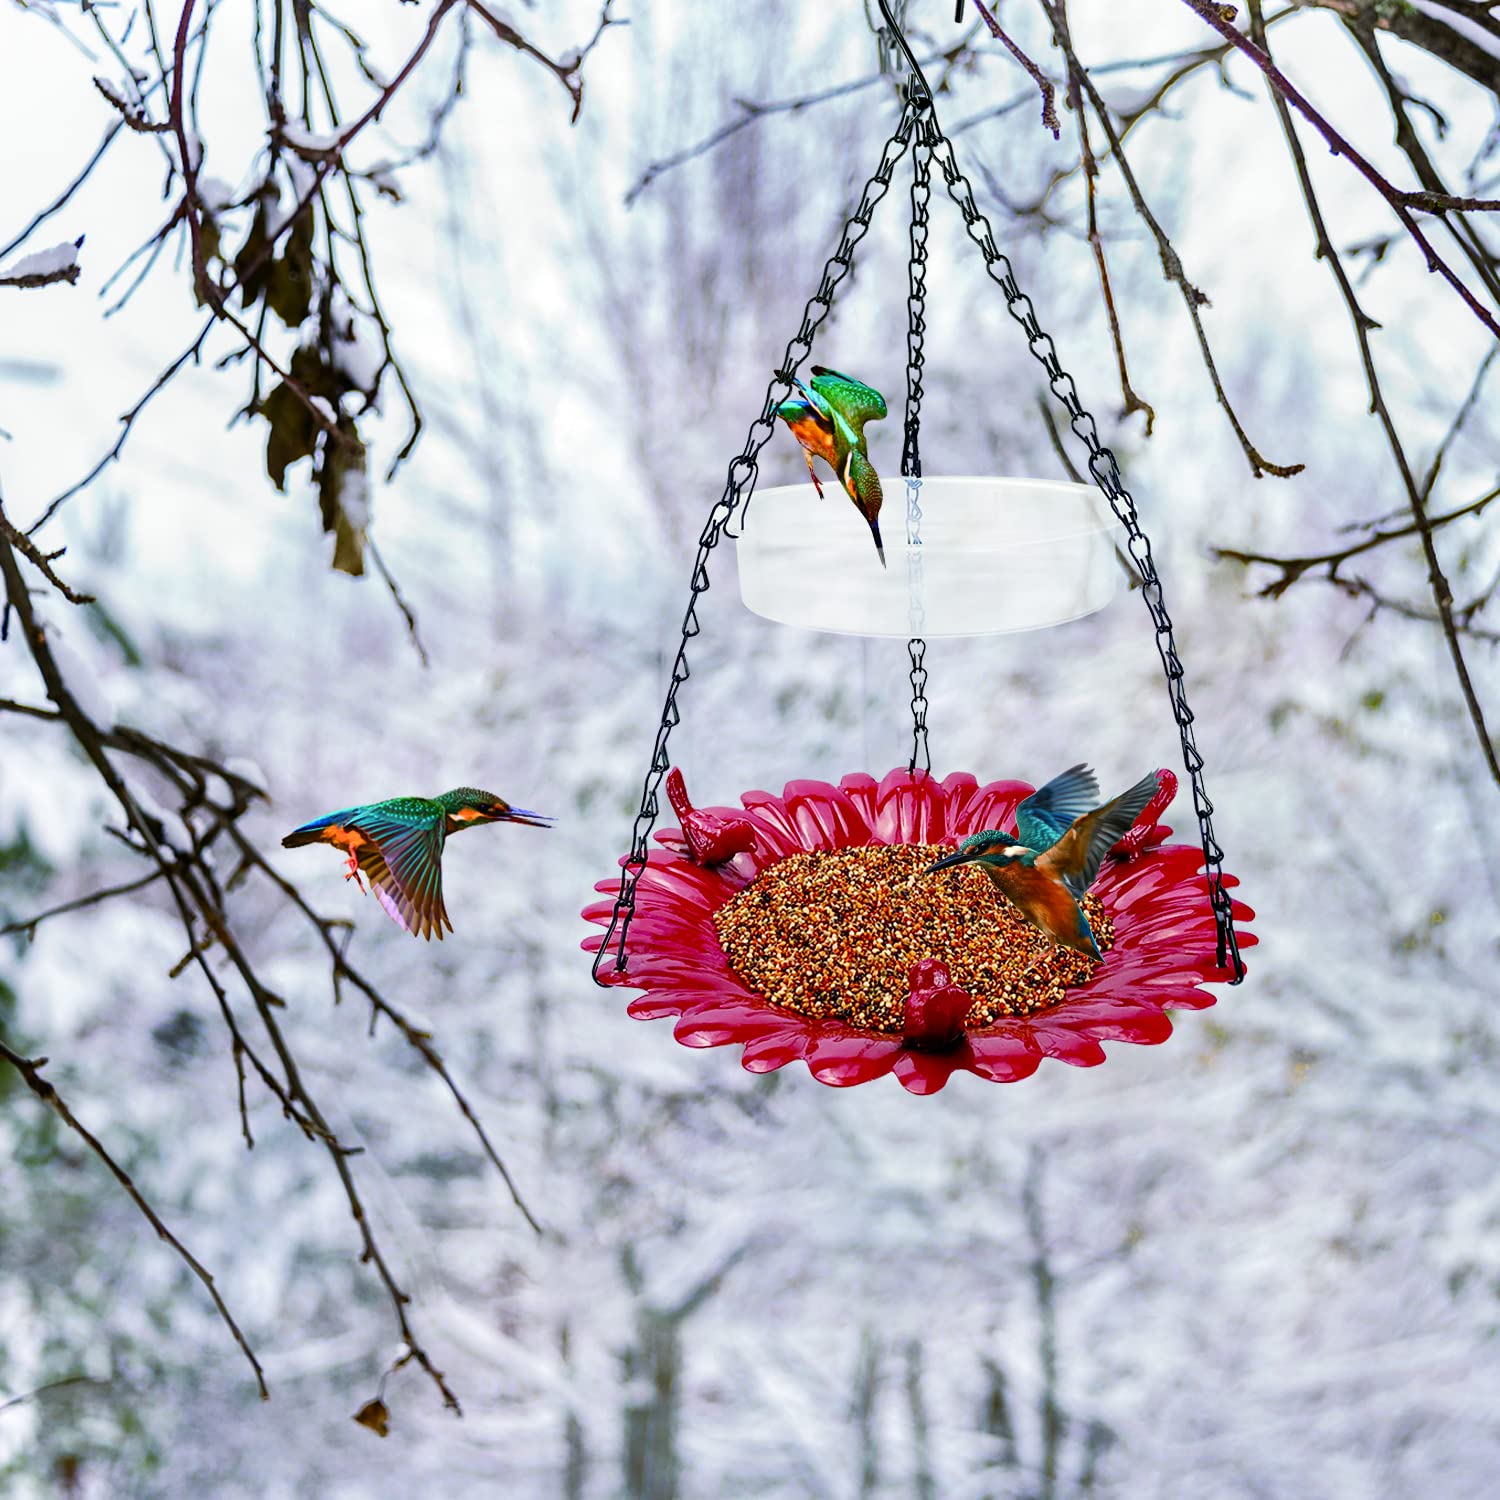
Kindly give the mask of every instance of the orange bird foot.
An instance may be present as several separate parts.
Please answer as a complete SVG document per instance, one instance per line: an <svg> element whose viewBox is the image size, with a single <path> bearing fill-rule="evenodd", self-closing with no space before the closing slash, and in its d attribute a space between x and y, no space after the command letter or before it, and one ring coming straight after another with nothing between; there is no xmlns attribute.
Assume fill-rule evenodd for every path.
<svg viewBox="0 0 1500 1500"><path fill-rule="evenodd" d="M367 891L361 879L357 856L351 852L348 858L348 867L344 877L346 881L353 879L363 895Z"/></svg>

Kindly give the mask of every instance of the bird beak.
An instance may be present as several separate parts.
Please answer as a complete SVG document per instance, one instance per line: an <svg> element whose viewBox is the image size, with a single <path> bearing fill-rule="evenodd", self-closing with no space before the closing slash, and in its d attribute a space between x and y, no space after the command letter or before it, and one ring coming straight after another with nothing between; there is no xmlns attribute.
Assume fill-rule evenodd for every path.
<svg viewBox="0 0 1500 1500"><path fill-rule="evenodd" d="M511 807L496 820L514 822L529 826L547 828L551 826L554 821L552 817L523 809Z"/></svg>
<svg viewBox="0 0 1500 1500"><path fill-rule="evenodd" d="M974 856L960 849L949 855L937 860L923 872L928 874L969 862Z"/></svg>
<svg viewBox="0 0 1500 1500"><path fill-rule="evenodd" d="M878 520L872 520L867 518L874 540L881 566L887 568L887 564L878 523Z"/></svg>

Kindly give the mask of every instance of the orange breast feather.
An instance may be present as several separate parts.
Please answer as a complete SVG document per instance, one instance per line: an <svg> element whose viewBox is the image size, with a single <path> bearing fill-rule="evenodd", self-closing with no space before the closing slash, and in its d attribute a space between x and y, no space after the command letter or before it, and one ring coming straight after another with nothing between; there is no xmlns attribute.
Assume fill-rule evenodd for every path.
<svg viewBox="0 0 1500 1500"><path fill-rule="evenodd" d="M835 465L835 451L831 433L815 418L809 416L787 424L791 431L800 443L816 456L824 457L831 465Z"/></svg>
<svg viewBox="0 0 1500 1500"><path fill-rule="evenodd" d="M355 854L369 842L366 836L357 830L334 824L322 830L321 837L323 841Z"/></svg>
<svg viewBox="0 0 1500 1500"><path fill-rule="evenodd" d="M1079 928L1079 911L1069 892L1056 880L1036 869L1017 863L994 871L994 882L1023 913L1057 942L1084 952L1091 952Z"/></svg>

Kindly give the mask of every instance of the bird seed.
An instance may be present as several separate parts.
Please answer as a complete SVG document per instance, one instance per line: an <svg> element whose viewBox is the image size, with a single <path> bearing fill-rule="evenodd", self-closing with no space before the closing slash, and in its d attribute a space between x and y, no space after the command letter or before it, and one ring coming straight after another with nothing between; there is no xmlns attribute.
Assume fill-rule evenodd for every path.
<svg viewBox="0 0 1500 1500"><path fill-rule="evenodd" d="M835 1018L860 1029L899 1034L902 1030L910 967L924 958L941 960L954 982L974 998L964 1026L972 1031L1064 1001L1069 988L1089 981L1098 961L1060 946L1026 920L976 866L959 866L927 876L926 867L952 851L946 846L874 845L793 855L768 868L718 910L714 919L722 948L740 979L769 1002L815 1018ZM1082 904L1101 952L1113 943L1113 924L1097 897L1089 894Z"/></svg>

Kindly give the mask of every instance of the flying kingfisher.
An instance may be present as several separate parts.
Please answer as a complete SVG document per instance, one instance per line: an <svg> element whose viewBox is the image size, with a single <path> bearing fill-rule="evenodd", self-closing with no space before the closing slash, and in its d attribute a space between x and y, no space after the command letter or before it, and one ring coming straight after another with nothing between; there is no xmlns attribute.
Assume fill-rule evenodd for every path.
<svg viewBox="0 0 1500 1500"><path fill-rule="evenodd" d="M1098 798L1097 782L1092 772L1081 763L1058 776L1020 804L1016 811L1017 834L991 829L968 836L953 853L929 866L926 874L966 863L976 863L1025 918L1059 944L1097 959L1101 956L1080 902L1096 877L1106 854L1124 836L1159 789L1155 771L1109 802L1088 811Z"/></svg>
<svg viewBox="0 0 1500 1500"><path fill-rule="evenodd" d="M813 482L821 499L824 490L813 466L813 458L822 458L830 465L871 530L882 566L886 566L878 519L883 497L879 477L868 455L864 427L867 422L885 418L888 409L882 395L865 384L827 368L814 365L809 386L794 378L796 394L777 407L776 414L784 421L801 446Z"/></svg>
<svg viewBox="0 0 1500 1500"><path fill-rule="evenodd" d="M453 929L443 904L440 861L447 836L477 824L504 821L546 828L553 821L547 816L512 807L493 793L463 786L435 798L401 797L341 810L300 826L282 840L284 848L322 842L348 852L347 878L360 883L361 871L386 912L408 932L430 939Z"/></svg>

